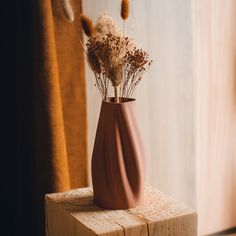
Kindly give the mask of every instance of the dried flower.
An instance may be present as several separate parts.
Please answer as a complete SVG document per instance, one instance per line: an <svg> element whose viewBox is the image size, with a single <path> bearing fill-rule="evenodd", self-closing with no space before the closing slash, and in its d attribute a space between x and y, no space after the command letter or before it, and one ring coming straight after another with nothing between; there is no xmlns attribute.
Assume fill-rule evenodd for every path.
<svg viewBox="0 0 236 236"><path fill-rule="evenodd" d="M88 49L87 56L88 60L91 66L93 71L98 74L101 74L101 68L100 63L98 58L95 54L93 50L92 52L91 48L89 51Z"/></svg>
<svg viewBox="0 0 236 236"><path fill-rule="evenodd" d="M115 101L118 102L118 88L119 86L121 100L131 97L135 89L141 80L143 74L148 68L152 62L148 58L148 53L140 49L138 49L133 40L128 37L124 37L111 18L104 12L98 19L92 35L88 40L86 44L87 49L86 53L87 59L91 69L94 73L96 81L96 84L104 100L107 99L109 95L108 93L109 89L109 80L114 88L115 97Z"/></svg>
<svg viewBox="0 0 236 236"><path fill-rule="evenodd" d="M70 3L70 0L61 0L61 5L62 3L63 10L67 19L71 22L75 21L74 20L74 13L72 7Z"/></svg>
<svg viewBox="0 0 236 236"><path fill-rule="evenodd" d="M95 27L94 38L95 36L98 40L100 38L102 41L102 38L108 34L117 35L115 36L121 35L121 31L117 28L116 24L112 18L106 13L108 12L103 12L98 18Z"/></svg>
<svg viewBox="0 0 236 236"><path fill-rule="evenodd" d="M122 0L121 5L121 16L123 20L126 20L128 18L129 14L129 1L127 0Z"/></svg>
<svg viewBox="0 0 236 236"><path fill-rule="evenodd" d="M81 14L80 18L81 24L85 34L89 37L92 36L92 35L94 31L94 29L92 21L90 18L83 14Z"/></svg>

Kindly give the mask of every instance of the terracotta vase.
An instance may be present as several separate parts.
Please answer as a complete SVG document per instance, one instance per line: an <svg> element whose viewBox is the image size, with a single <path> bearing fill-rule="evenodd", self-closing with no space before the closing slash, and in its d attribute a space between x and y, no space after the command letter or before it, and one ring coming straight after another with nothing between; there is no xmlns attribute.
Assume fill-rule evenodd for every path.
<svg viewBox="0 0 236 236"><path fill-rule="evenodd" d="M92 158L92 178L95 204L101 207L109 209L126 209L135 207L143 202L144 194L145 162L145 157L136 117L135 103L135 99L125 99L125 101L118 103L103 100L101 108L95 140Z"/></svg>

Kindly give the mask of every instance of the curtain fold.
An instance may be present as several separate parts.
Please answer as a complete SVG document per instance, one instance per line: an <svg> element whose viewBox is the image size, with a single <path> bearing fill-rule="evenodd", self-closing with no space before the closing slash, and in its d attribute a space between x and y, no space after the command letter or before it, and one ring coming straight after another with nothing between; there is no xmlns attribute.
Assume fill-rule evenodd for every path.
<svg viewBox="0 0 236 236"><path fill-rule="evenodd" d="M7 88L9 93L7 106L9 106L6 114L7 128L10 133L8 140L10 144L6 146L10 157L4 161L4 166L12 170L4 172L4 188L7 192L3 198L8 202L17 202L6 207L5 224L10 235L45 235L44 202L45 193L62 191L80 187L87 186L87 122L86 97L83 50L80 41L82 41L82 30L80 25L79 16L82 9L81 1L71 1L75 14L75 21L71 23L67 21L60 0L41 0L31 1L17 2L11 4L12 16L11 21L16 33L10 32L8 36L16 36L6 43L11 49L6 54L6 59L9 63L6 73ZM12 54L8 55L11 51L15 53L16 57ZM12 73L15 69L16 73ZM16 94L12 94L15 90Z"/></svg>
<svg viewBox="0 0 236 236"><path fill-rule="evenodd" d="M34 67L34 99L35 103L34 112L34 152L37 189L35 189L37 206L39 206L38 212L42 212L38 222L38 227L41 227L44 212L42 208L42 198L45 192L56 192L87 185L87 145L86 102L83 52L80 42L82 39L82 33L78 18L81 11L81 1L76 1L72 2L76 17L73 23L68 22L64 14L61 1L41 0L37 2L36 10L34 42L35 42Z"/></svg>
<svg viewBox="0 0 236 236"><path fill-rule="evenodd" d="M80 14L82 10L81 1L70 1L73 7L75 14L75 20L71 25L65 18L64 12L61 6L61 1L55 1L54 10L54 19L55 33L58 69L61 90L63 114L65 131L66 144L68 159L68 163L71 188L75 188L81 186L77 183L87 184L87 130L86 99L85 76L83 50L81 44L83 40L82 35L82 29L80 25ZM77 158L79 154L79 158Z"/></svg>
<svg viewBox="0 0 236 236"><path fill-rule="evenodd" d="M48 182L49 186L53 186L54 191L62 191L70 188L69 170L68 166L66 142L64 123L62 102L60 81L59 78L59 66L57 60L58 54L57 56L55 33L52 10L50 1L39 1L37 9L36 28L38 29L35 33L34 76L34 99L35 103L34 110L34 119L35 123L34 128L34 147L35 167L37 171L38 184L41 185L41 177L45 178L41 187L45 188L49 175L52 182ZM43 171L44 166L50 167L47 172Z"/></svg>

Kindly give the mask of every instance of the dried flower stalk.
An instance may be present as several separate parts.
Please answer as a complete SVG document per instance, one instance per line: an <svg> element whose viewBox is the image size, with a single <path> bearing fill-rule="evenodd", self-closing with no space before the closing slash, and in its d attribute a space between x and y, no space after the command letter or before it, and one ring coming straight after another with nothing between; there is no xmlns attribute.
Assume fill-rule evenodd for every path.
<svg viewBox="0 0 236 236"><path fill-rule="evenodd" d="M94 31L94 29L92 21L90 18L83 14L81 14L80 19L82 27L84 32L88 37L92 36L92 35Z"/></svg>
<svg viewBox="0 0 236 236"><path fill-rule="evenodd" d="M121 3L121 17L124 21L125 20L128 18L129 14L129 1L127 0L122 0Z"/></svg>

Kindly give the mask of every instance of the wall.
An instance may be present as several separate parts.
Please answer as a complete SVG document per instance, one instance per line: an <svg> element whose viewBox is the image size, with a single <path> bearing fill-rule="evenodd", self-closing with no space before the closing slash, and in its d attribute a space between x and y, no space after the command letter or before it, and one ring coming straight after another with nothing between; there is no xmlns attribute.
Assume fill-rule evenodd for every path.
<svg viewBox="0 0 236 236"><path fill-rule="evenodd" d="M195 208L195 174L194 129L193 76L192 67L192 30L191 1L187 0L170 0L166 1L156 0L142 1L144 0L131 0L131 7L130 17L127 22L126 27L128 33L145 49L150 52L151 57L154 61L153 65L140 85L136 94L140 124L148 155L148 182L154 186ZM100 95L94 86L94 79L92 74L87 67L87 84L89 128L89 152L91 156L98 117L101 102ZM84 1L84 13L95 20L99 13L107 10L110 15L122 26L122 22L119 16L120 8L120 0L113 1L103 0L98 1L90 0Z"/></svg>
<svg viewBox="0 0 236 236"><path fill-rule="evenodd" d="M195 0L193 6L193 32L194 64L194 80L196 112L196 143L197 177L197 197L199 217L199 231L200 235L220 231L232 227L236 225L236 138L236 33L236 0Z"/></svg>

